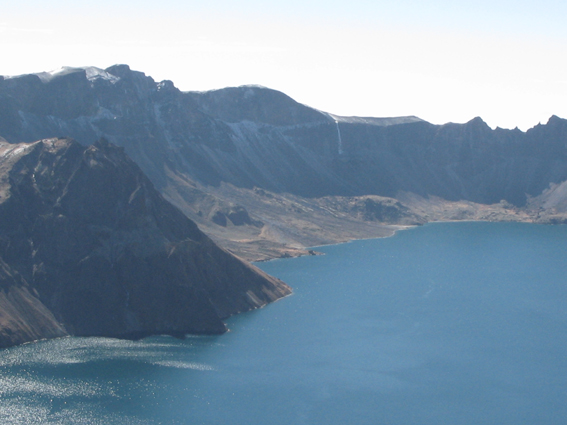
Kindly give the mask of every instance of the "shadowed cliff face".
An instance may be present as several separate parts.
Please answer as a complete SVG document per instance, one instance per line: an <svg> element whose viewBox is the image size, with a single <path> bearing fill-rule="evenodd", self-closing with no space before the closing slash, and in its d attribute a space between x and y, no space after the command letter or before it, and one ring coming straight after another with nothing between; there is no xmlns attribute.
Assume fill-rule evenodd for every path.
<svg viewBox="0 0 567 425"><path fill-rule="evenodd" d="M159 82L122 64L104 70L96 68L67 68L54 72L0 79L0 136L11 143L30 142L43 138L70 136L88 146L103 137L122 148L136 162L158 190L219 243L249 260L300 254L305 247L384 235L383 224L406 224L449 219L503 219L561 223L567 219L567 121L556 117L527 131L491 129L478 117L465 124L432 125L416 117L373 118L336 116L302 105L280 92L261 87L247 86L203 92L181 92L169 81Z"/></svg>
<svg viewBox="0 0 567 425"><path fill-rule="evenodd" d="M68 335L63 326L55 319L53 315L39 300L35 292L20 275L8 266L4 261L0 258L0 348L8 347L43 338L53 338Z"/></svg>
<svg viewBox="0 0 567 425"><path fill-rule="evenodd" d="M137 166L125 154L123 150L101 140L88 148L67 139L50 139L28 144L12 145L0 142L0 257L27 282L38 302L72 335L98 335L124 337L139 337L150 334L221 333L227 329L221 320L236 313L256 308L291 293L285 284L244 263L218 247L176 208L164 200ZM54 336L50 331L32 338ZM10 284L11 288L28 288L22 284Z"/></svg>
<svg viewBox="0 0 567 425"><path fill-rule="evenodd" d="M552 184L567 180L566 121L555 117L525 133L518 130L491 129L478 117L465 124L433 125L413 117L389 118L363 118L334 116L299 104L280 92L252 86L225 89L202 93L182 93L169 81L157 83L142 73L133 71L123 64L103 70L92 68L63 70L57 73L22 76L0 80L0 135L12 143L62 135L70 136L89 144L103 136L125 149L161 191L167 191L178 204L190 203L182 187L194 181L217 187L224 182L243 188L259 187L278 193L289 193L307 197L376 195L394 197L400 192L410 192L422 196L434 195L449 200L466 200L488 204L505 200L518 206L525 205L528 196L536 197Z"/></svg>

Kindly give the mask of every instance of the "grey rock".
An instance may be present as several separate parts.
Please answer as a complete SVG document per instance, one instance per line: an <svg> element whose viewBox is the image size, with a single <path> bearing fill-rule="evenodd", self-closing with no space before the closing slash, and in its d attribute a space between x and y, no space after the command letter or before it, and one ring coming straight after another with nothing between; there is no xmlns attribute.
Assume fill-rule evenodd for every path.
<svg viewBox="0 0 567 425"><path fill-rule="evenodd" d="M68 139L46 139L30 144L10 144L0 141L0 257L28 283L9 284L42 314L55 318L55 324L44 332L30 333L28 339L53 336L64 331L72 335L135 338L154 334L221 333L227 330L223 320L231 315L260 307L290 293L290 289L282 282L243 262L217 246L190 220L161 196L135 163L128 158L123 149L102 140L86 147ZM35 315L19 311L29 327L36 321ZM0 303L11 301L15 309L23 304L12 297L4 301L0 293ZM8 346L12 340L4 339L3 343Z"/></svg>
<svg viewBox="0 0 567 425"><path fill-rule="evenodd" d="M478 117L465 124L434 125L414 117L383 118L339 117L301 105L282 93L262 87L248 86L204 92L181 92L169 81L158 82L124 65L117 65L104 70L93 68L70 68L54 74L27 75L0 80L0 136L13 143L63 135L91 144L102 136L122 147L140 166L160 191L168 190L181 208L186 192L180 187L192 180L204 185L217 186L224 182L243 188L261 188L277 193L290 193L307 197L375 195L393 197L401 191L451 200L466 200L487 204L505 200L517 206L525 205L529 197L538 196L551 185L567 181L566 121L555 116L545 125L540 125L526 132L518 130L491 129Z"/></svg>

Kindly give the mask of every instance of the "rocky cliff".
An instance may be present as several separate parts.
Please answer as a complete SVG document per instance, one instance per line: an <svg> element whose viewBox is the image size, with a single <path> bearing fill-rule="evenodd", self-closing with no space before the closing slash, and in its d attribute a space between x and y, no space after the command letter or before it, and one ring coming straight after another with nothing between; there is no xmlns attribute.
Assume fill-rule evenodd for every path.
<svg viewBox="0 0 567 425"><path fill-rule="evenodd" d="M0 348L8 347L43 338L54 338L67 335L65 328L57 321L53 315L39 299L37 292L30 288L26 281L0 258Z"/></svg>
<svg viewBox="0 0 567 425"><path fill-rule="evenodd" d="M379 197L381 205L371 206L374 211L385 211L398 201L420 199L493 205L503 202L517 208L534 208L549 213L567 206L567 192L559 188L567 179L567 121L556 117L525 132L518 130L491 129L478 117L465 124L433 125L415 117L380 118L340 117L299 104L281 92L257 86L248 86L203 92L180 92L171 81L156 82L151 78L124 65L117 65L104 70L93 68L64 68L58 71L0 79L0 135L11 143L26 142L48 137L70 136L88 145L103 137L126 150L152 181L159 191L218 241L243 255L246 250L235 246L234 241L263 240L294 247L347 240L350 232L340 230L339 219L343 221L342 229L354 229L349 237L376 236L384 230L366 225L371 222L392 223L392 215L360 213L360 205L369 206L367 195ZM422 222L434 217L445 219L453 217L427 211L426 203L419 201L420 214L407 203L396 209L400 223ZM320 228L319 222L338 229L330 233ZM242 218L232 222L228 216L237 210ZM283 212L293 220L279 218ZM331 202L318 200L335 196ZM462 207L447 206L451 212ZM507 215L508 208L495 215ZM462 217L480 216L473 212Z"/></svg>
<svg viewBox="0 0 567 425"><path fill-rule="evenodd" d="M0 80L0 135L11 142L30 142L44 137L69 136L89 144L103 136L126 150L160 190L176 184L172 176L213 186L223 182L246 188L258 187L278 193L289 193L309 197L333 195L374 195L394 197L400 190L424 196L433 195L452 200L467 200L486 204L505 200L515 205L525 205L528 196L537 196L552 183L557 184L567 179L566 121L556 117L528 131L491 129L478 117L465 124L433 125L414 117L380 118L339 117L301 105L282 93L262 87L249 86L204 92L180 92L170 81L156 83L153 79L124 65L117 65L104 70L93 68L66 68L56 72L22 76Z"/></svg>
<svg viewBox="0 0 567 425"><path fill-rule="evenodd" d="M290 293L290 289L282 282L243 262L217 246L190 220L161 196L135 163L128 158L122 149L102 140L86 147L68 139L48 139L29 144L11 144L0 141L0 258L0 346L67 334L88 336L98 335L134 338L152 334L221 333L227 330L222 320L233 314L260 307Z"/></svg>

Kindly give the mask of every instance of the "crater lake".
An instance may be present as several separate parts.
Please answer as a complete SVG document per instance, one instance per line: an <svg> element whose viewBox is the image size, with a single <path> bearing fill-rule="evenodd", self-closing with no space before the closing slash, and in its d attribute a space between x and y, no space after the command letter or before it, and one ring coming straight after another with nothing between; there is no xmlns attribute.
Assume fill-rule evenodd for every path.
<svg viewBox="0 0 567 425"><path fill-rule="evenodd" d="M157 336L134 342L103 338L68 338L32 343L0 351L0 423L7 424L287 424L370 424L374 425L443 424L563 424L567 414L567 227L514 223L461 222L431 224L398 232L392 237L315 248L326 255L276 260L258 264L263 270L287 282L294 290L294 294L262 309L233 317L227 322L231 332L220 336L189 336L183 340Z"/></svg>

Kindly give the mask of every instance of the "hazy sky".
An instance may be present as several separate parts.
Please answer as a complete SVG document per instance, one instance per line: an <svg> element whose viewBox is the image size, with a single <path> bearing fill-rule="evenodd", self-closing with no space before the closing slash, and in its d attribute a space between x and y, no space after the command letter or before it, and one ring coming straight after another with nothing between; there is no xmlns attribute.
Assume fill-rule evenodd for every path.
<svg viewBox="0 0 567 425"><path fill-rule="evenodd" d="M4 2L0 16L0 76L53 70L65 66L95 66L104 68L117 63L125 63L158 81L169 79L181 90L205 90L245 84L258 84L282 91L302 103L338 115L381 116L415 115L434 123L461 122L480 116L491 126L526 129L546 120L554 114L567 119L567 1L481 0L474 1L362 0L336 1L202 0L72 1L68 0Z"/></svg>

